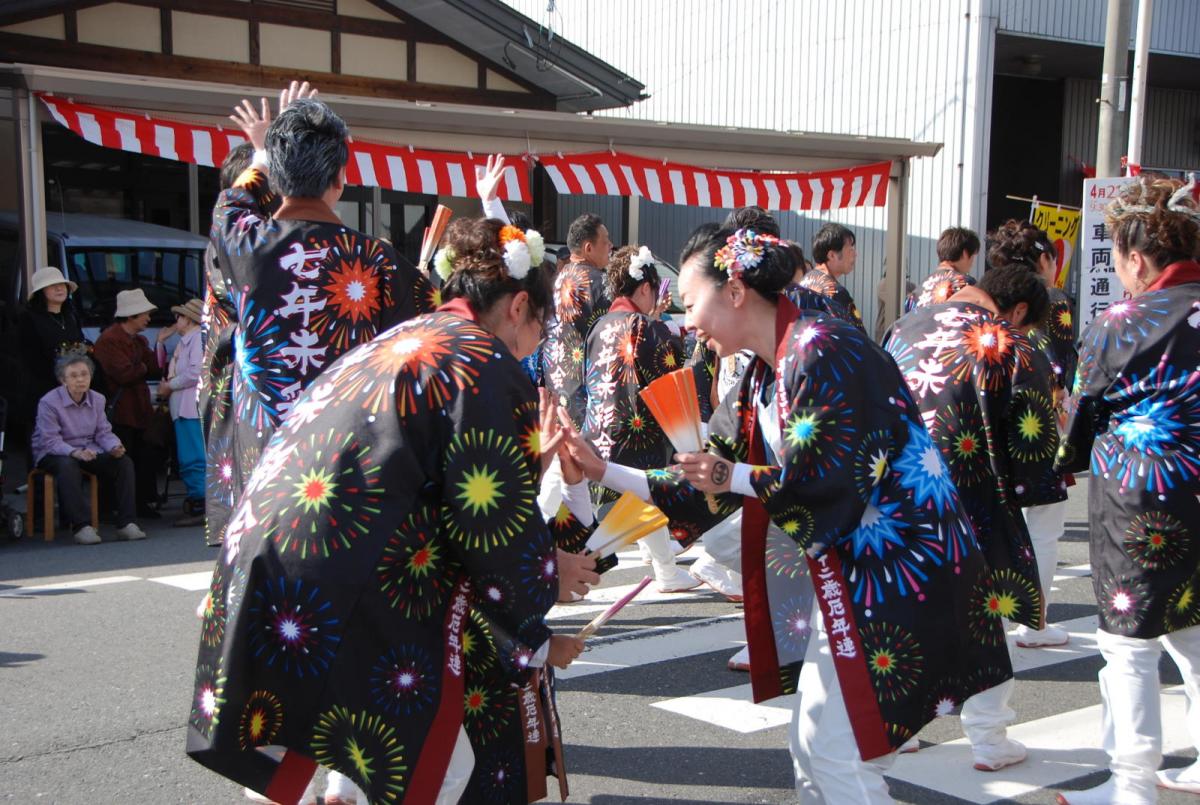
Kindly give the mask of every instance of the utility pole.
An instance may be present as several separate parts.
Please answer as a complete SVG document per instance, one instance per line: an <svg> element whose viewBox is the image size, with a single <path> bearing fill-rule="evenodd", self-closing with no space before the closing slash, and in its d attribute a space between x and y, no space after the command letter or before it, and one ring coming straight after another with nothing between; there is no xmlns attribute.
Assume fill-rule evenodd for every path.
<svg viewBox="0 0 1200 805"><path fill-rule="evenodd" d="M1124 151L1127 122L1126 94L1128 79L1128 65L1129 34L1133 0L1108 0L1105 44L1101 85L1096 173L1097 178L1118 176L1120 172L1120 161Z"/></svg>
<svg viewBox="0 0 1200 805"><path fill-rule="evenodd" d="M1131 165L1141 165L1142 161L1143 130L1146 101L1146 87L1153 12L1153 0L1139 0L1131 101L1129 127L1128 160Z"/></svg>

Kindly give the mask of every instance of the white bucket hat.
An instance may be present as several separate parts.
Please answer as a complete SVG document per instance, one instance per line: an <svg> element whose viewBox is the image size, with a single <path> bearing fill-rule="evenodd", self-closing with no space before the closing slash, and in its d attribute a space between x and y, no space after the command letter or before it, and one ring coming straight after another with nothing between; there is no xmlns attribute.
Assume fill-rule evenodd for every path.
<svg viewBox="0 0 1200 805"><path fill-rule="evenodd" d="M156 310L157 306L149 302L141 288L122 291L117 294L117 302L114 317L130 317Z"/></svg>
<svg viewBox="0 0 1200 805"><path fill-rule="evenodd" d="M36 292L57 284L66 284L72 294L79 288L75 282L67 280L59 268L51 266L42 268L33 274L27 299L31 299Z"/></svg>

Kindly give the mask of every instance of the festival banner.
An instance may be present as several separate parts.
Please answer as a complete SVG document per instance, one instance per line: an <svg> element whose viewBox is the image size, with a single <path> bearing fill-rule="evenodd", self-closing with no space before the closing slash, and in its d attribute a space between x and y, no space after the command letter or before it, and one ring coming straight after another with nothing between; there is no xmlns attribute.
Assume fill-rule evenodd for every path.
<svg viewBox="0 0 1200 805"><path fill-rule="evenodd" d="M1103 311L1126 295L1115 271L1112 242L1104 217L1106 207L1117 195L1122 187L1135 180L1130 177L1109 177L1098 179L1086 179L1084 183L1080 246L1080 291L1077 315L1081 333Z"/></svg>
<svg viewBox="0 0 1200 805"><path fill-rule="evenodd" d="M1034 225L1048 234L1056 249L1056 271L1054 283L1057 288L1064 288L1077 250L1078 238L1081 221L1081 210L1064 207L1035 200L1031 209L1031 220Z"/></svg>

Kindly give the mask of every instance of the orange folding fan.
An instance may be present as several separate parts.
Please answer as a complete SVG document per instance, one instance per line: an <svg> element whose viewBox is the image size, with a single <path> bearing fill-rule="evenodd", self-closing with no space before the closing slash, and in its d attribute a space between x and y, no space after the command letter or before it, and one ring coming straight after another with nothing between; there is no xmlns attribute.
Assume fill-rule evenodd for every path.
<svg viewBox="0 0 1200 805"><path fill-rule="evenodd" d="M693 371L688 367L663 375L646 386L638 395L649 409L677 452L700 452L703 448L701 433L701 419L698 396Z"/></svg>
<svg viewBox="0 0 1200 805"><path fill-rule="evenodd" d="M442 205L438 205L433 216L430 226L426 228L420 249L418 267L424 273L428 274L428 267L438 246L442 239L452 214L450 209Z"/></svg>
<svg viewBox="0 0 1200 805"><path fill-rule="evenodd" d="M668 524L668 519L658 508L643 501L634 494L627 491L616 501L588 540L587 547L591 555L598 559L609 556L625 546L631 544Z"/></svg>

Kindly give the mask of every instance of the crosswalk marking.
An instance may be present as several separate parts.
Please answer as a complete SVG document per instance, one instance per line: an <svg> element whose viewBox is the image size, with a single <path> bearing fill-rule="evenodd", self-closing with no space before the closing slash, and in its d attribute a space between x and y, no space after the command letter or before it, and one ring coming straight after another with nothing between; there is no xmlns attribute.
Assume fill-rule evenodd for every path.
<svg viewBox="0 0 1200 805"><path fill-rule="evenodd" d="M79 589L141 580L141 577L135 576L122 575L78 580L25 587L18 587L13 589L0 591L0 597L18 597L34 595L45 592Z"/></svg>
<svg viewBox="0 0 1200 805"><path fill-rule="evenodd" d="M174 587L188 591L209 590L213 576L213 570L208 570L183 574L148 578L149 581Z"/></svg>
<svg viewBox="0 0 1200 805"><path fill-rule="evenodd" d="M558 679L570 679L725 649L732 652L745 643L744 625L739 614L718 618L639 631L629 635L621 635L610 641L591 645L581 657L564 670L555 673Z"/></svg>
<svg viewBox="0 0 1200 805"><path fill-rule="evenodd" d="M1100 704L1014 725L1008 729L1008 736L1028 746L1029 756L1023 763L992 773L974 771L969 742L964 738L923 748L917 754L900 756L886 776L937 790L980 805L1018 797L1040 789L1054 786L1107 767L1108 757L1098 746L1102 730ZM1192 746L1186 728L1187 701L1182 685L1162 690L1163 749L1166 754Z"/></svg>

